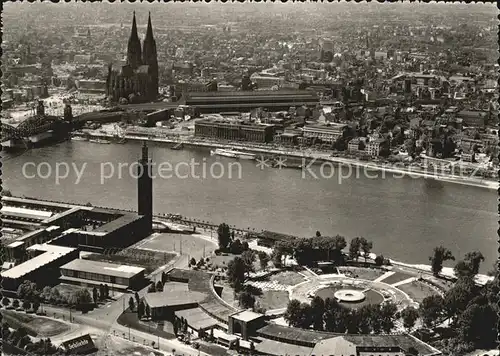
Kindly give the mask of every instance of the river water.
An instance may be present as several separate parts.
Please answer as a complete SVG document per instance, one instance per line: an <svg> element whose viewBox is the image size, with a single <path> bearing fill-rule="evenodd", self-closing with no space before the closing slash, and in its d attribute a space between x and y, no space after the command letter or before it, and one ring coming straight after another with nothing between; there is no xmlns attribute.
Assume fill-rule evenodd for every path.
<svg viewBox="0 0 500 356"><path fill-rule="evenodd" d="M456 257L462 258L465 253L478 249L486 256L483 272L489 271L497 256L496 230L497 226L497 194L495 190L407 177L401 178L379 172L370 172L368 177L362 171L347 178L349 171L348 167L335 167L333 171L327 167L314 166L309 170L257 167L255 161L236 161L230 158L211 156L209 151L197 149L172 150L164 146L152 144L149 153L156 165L154 184L154 213L170 212L218 223L223 222L241 227L251 227L259 231L263 229L303 236L313 236L318 229L324 235L340 234L349 239L361 235L373 241L373 251L394 259L412 263L427 263L434 247L442 244L450 249ZM127 165L137 161L141 151L139 142L132 142L121 145L68 141L58 145L28 151L20 155L4 156L3 185L14 194L40 198L136 210L137 195L136 182ZM67 177L56 184L55 169L58 163L62 177L65 172L63 164L73 165ZM51 170L49 178L28 178L37 174L36 166L44 177ZM75 168L83 172L79 181ZM161 176L158 169L161 162Z"/></svg>

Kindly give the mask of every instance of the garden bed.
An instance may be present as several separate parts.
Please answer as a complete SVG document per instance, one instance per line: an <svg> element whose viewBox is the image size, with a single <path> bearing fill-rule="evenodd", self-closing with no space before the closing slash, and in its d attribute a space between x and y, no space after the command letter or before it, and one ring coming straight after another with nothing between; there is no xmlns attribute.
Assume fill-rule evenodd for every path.
<svg viewBox="0 0 500 356"><path fill-rule="evenodd" d="M424 283L417 281L412 282L396 287L408 295L414 302L421 303L424 298L434 295L438 295L439 293L431 287Z"/></svg>
<svg viewBox="0 0 500 356"><path fill-rule="evenodd" d="M67 324L47 318L41 317L35 315L12 311L4 310L2 312L4 318L3 320L8 323L11 327L16 329L22 327L26 329L28 334L35 337L54 337L71 329Z"/></svg>
<svg viewBox="0 0 500 356"><path fill-rule="evenodd" d="M165 252L145 250L136 248L129 248L112 255L92 254L85 256L85 259L96 261L108 262L109 263L138 266L145 268L146 275L151 273L160 267L166 264L176 257L176 254Z"/></svg>
<svg viewBox="0 0 500 356"><path fill-rule="evenodd" d="M286 308L289 301L289 296L288 292L284 291L274 291L271 290L267 291L263 291L261 296L256 297L256 304L258 303L259 307L264 308L266 311L283 308Z"/></svg>

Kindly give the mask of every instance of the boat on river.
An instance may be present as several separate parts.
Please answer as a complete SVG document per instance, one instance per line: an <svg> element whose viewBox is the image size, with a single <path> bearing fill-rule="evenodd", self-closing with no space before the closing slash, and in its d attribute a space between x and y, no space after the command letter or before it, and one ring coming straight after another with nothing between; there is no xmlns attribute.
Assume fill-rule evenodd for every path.
<svg viewBox="0 0 500 356"><path fill-rule="evenodd" d="M233 158L250 160L254 160L256 159L256 155L254 154L240 151L231 149L214 149L216 150L211 150L211 155L216 155Z"/></svg>

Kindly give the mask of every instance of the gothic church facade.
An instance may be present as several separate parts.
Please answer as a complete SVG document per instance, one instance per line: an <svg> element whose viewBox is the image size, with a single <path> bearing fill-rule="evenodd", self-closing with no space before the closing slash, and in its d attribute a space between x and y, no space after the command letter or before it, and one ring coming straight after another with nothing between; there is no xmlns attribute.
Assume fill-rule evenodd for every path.
<svg viewBox="0 0 500 356"><path fill-rule="evenodd" d="M146 35L141 50L141 43L138 35L135 13L133 15L132 29L128 44L127 57L126 64L118 68L110 64L108 68L108 72L106 84L106 92L109 99L114 102L118 102L122 97L133 102L143 102L152 101L156 99L158 95L158 63L156 46L151 21L151 16L149 15Z"/></svg>

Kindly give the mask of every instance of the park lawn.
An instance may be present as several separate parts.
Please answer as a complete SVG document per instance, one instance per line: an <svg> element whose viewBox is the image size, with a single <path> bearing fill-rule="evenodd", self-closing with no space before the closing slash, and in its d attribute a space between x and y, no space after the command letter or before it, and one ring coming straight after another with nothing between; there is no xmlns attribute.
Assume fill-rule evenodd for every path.
<svg viewBox="0 0 500 356"><path fill-rule="evenodd" d="M168 233L163 233L155 236L150 239L147 239L144 243L140 244L141 248L154 250L162 252L172 252L180 253L182 247L182 254L191 256L197 260L203 256L203 251L205 251L205 257L209 257L217 247L215 243L204 239L195 235Z"/></svg>
<svg viewBox="0 0 500 356"><path fill-rule="evenodd" d="M407 279L413 277L411 274L409 274L401 272L397 271L399 272L396 272L392 275L382 280L381 281L381 282L392 285L396 283Z"/></svg>
<svg viewBox="0 0 500 356"><path fill-rule="evenodd" d="M40 337L52 337L61 334L70 330L70 328L67 324L47 318L42 317L9 310L2 311L5 320L11 327L15 328L24 327L27 331L29 335Z"/></svg>
<svg viewBox="0 0 500 356"><path fill-rule="evenodd" d="M306 279L300 274L296 272L292 271L284 271L276 274L271 275L269 278L270 281L276 281L282 285L286 285L293 286L305 281Z"/></svg>
<svg viewBox="0 0 500 356"><path fill-rule="evenodd" d="M363 279L372 281L383 275L386 271L379 269L370 268L352 267L340 267L339 270L340 273L343 273L343 271L350 271L360 279Z"/></svg>
<svg viewBox="0 0 500 356"><path fill-rule="evenodd" d="M289 301L289 296L288 292L284 291L276 291L271 290L267 291L263 291L261 296L256 297L256 304L263 308L267 311L282 308L286 308Z"/></svg>
<svg viewBox="0 0 500 356"><path fill-rule="evenodd" d="M396 287L408 295L412 299L417 303L421 303L424 298L430 296L434 295L438 295L439 293L431 287L423 283L416 281L410 283L404 284Z"/></svg>

